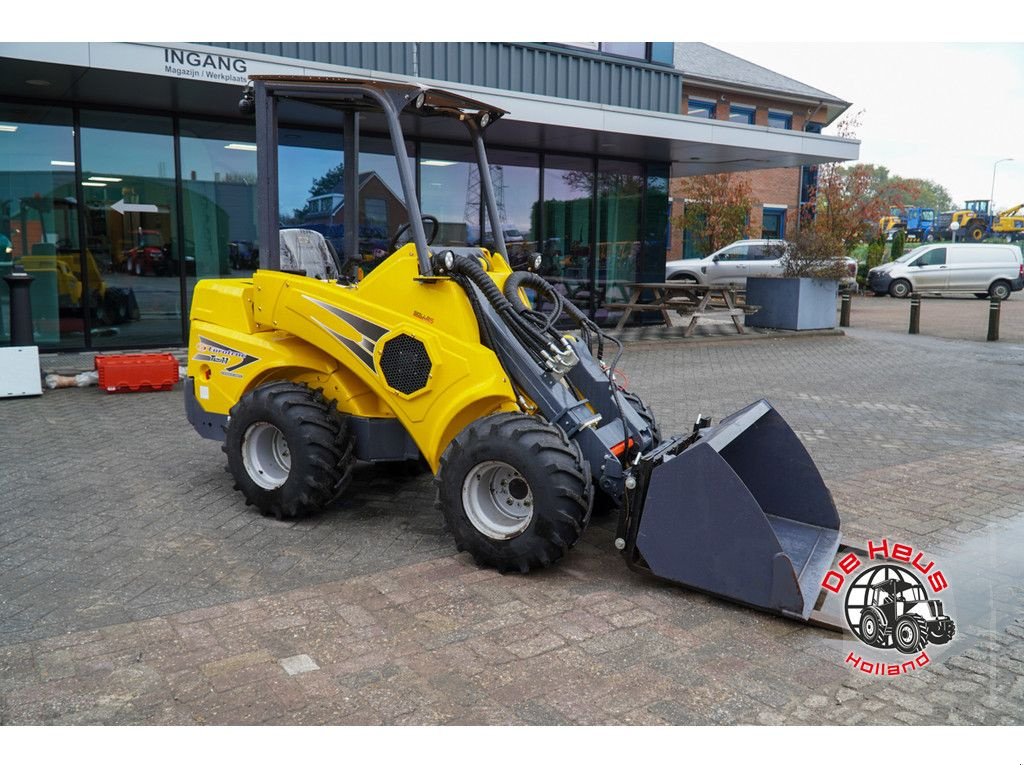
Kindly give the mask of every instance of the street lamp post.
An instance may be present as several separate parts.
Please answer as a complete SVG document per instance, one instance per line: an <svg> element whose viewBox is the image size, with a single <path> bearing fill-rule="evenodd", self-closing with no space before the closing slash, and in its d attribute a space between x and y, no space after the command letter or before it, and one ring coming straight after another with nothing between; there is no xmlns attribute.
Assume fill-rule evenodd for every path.
<svg viewBox="0 0 1024 768"><path fill-rule="evenodd" d="M1013 158L1009 158L1009 157L997 160L993 165L992 180L990 195L990 206L992 207L989 213L993 214L995 213L994 202L994 189L997 165L1002 162L1013 161Z"/></svg>

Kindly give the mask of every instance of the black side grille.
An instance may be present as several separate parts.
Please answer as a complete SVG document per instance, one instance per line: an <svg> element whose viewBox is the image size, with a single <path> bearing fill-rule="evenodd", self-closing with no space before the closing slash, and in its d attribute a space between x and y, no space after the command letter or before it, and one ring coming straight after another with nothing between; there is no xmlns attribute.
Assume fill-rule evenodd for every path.
<svg viewBox="0 0 1024 768"><path fill-rule="evenodd" d="M424 345L421 341L405 334L401 334L390 339L384 345L380 360L380 368L388 385L403 394L411 394L425 387L431 370L431 362Z"/></svg>

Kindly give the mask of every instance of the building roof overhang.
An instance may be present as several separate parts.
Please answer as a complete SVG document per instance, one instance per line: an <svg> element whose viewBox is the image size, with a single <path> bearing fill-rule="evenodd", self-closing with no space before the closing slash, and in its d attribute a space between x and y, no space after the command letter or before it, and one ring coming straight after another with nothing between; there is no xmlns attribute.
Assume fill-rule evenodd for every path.
<svg viewBox="0 0 1024 768"><path fill-rule="evenodd" d="M505 110L509 113L486 131L487 142L493 146L561 153L587 154L671 164L671 175L691 175L809 165L858 159L859 142L844 138L561 99L518 92L403 77L390 73L338 67L281 57L260 55L200 45L169 43L1 43L0 48L0 92L8 97L176 112L238 120L237 103L243 86L253 75L296 75L360 77L438 87ZM466 130L455 121L441 121L402 115L407 136L426 140L467 142ZM295 120L312 125L336 125L331 117L311 111L296 114ZM378 131L380 116L366 115L362 123L366 132ZM195 55L187 59L179 66L175 57L182 51ZM30 85L29 80L49 82L46 86Z"/></svg>

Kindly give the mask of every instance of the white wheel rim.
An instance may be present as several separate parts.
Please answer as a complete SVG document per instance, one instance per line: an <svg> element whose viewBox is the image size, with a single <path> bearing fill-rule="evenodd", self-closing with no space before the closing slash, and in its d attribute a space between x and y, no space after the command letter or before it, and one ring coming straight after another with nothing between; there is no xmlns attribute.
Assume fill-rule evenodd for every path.
<svg viewBox="0 0 1024 768"><path fill-rule="evenodd" d="M478 531L491 539L500 540L511 539L525 531L533 517L533 499L532 490L522 474L509 464L499 461L487 461L476 465L467 475L463 483L462 496L463 507L469 520Z"/></svg>
<svg viewBox="0 0 1024 768"><path fill-rule="evenodd" d="M864 627L864 634L869 638L874 636L875 632L875 626L874 621L872 617L865 618Z"/></svg>
<svg viewBox="0 0 1024 768"><path fill-rule="evenodd" d="M287 481L291 466L290 451L283 433L275 426L267 422L256 422L248 427L242 439L242 456L245 469L251 480L263 489L272 490L279 488Z"/></svg>

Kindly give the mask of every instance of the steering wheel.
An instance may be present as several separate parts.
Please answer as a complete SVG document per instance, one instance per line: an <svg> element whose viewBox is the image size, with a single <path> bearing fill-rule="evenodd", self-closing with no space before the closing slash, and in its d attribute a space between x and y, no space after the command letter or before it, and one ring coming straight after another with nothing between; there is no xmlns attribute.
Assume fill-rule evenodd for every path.
<svg viewBox="0 0 1024 768"><path fill-rule="evenodd" d="M398 227L391 241L388 251L392 253L398 249L400 240L407 234L411 228L411 222L406 222ZM439 222L437 218L431 215L421 215L421 221L431 224L431 228L427 237L427 244L432 245L439 231Z"/></svg>

